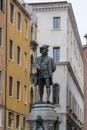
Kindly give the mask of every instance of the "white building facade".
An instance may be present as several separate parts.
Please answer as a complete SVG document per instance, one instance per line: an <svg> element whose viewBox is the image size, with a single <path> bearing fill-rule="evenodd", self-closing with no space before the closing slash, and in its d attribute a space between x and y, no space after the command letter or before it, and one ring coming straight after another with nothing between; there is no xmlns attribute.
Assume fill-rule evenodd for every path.
<svg viewBox="0 0 87 130"><path fill-rule="evenodd" d="M83 105L83 97L84 93L83 92L84 90L83 85L84 87L83 78L84 80L83 73L83 52L79 34L78 31L76 23L71 4L66 2L50 2L48 3L39 3L31 4L33 8L37 15L38 24L37 37L37 42L38 42L40 46L44 44L48 44L50 46L49 49L49 55L54 58L54 60L56 63L56 71L54 74L53 79L53 83L51 101L55 105L55 109L57 112L61 121L59 124L56 124L55 129L58 130L82 130L83 128L83 117L84 119L83 110L84 110Z"/></svg>

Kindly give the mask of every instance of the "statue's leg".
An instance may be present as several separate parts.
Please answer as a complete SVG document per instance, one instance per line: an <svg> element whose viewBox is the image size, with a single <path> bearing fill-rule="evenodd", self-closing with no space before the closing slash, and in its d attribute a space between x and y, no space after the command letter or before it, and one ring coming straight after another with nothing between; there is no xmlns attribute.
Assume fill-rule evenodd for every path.
<svg viewBox="0 0 87 130"><path fill-rule="evenodd" d="M48 77L46 80L45 78L46 88L47 98L47 102L50 102L50 98L51 90L50 83L50 79Z"/></svg>
<svg viewBox="0 0 87 130"><path fill-rule="evenodd" d="M42 86L44 85L40 86L40 100L42 103L43 99L43 96L44 86Z"/></svg>
<svg viewBox="0 0 87 130"><path fill-rule="evenodd" d="M42 103L43 99L44 87L44 85L43 80L40 80L39 88L40 100Z"/></svg>

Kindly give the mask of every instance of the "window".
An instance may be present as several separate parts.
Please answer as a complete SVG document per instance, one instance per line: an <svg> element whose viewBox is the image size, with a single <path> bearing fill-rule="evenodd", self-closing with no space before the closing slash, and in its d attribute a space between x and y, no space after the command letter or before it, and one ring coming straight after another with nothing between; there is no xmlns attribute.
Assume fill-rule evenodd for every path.
<svg viewBox="0 0 87 130"><path fill-rule="evenodd" d="M32 73L33 66L33 62L34 58L33 60L33 54L31 54L31 71Z"/></svg>
<svg viewBox="0 0 87 130"><path fill-rule="evenodd" d="M53 87L53 103L55 104L59 104L59 100L60 88L58 84L54 84Z"/></svg>
<svg viewBox="0 0 87 130"><path fill-rule="evenodd" d="M33 92L33 87L31 87L30 94L30 111L31 111L33 103L33 95L34 97Z"/></svg>
<svg viewBox="0 0 87 130"><path fill-rule="evenodd" d="M20 32L21 28L21 15L18 11L18 29Z"/></svg>
<svg viewBox="0 0 87 130"><path fill-rule="evenodd" d="M26 105L27 101L27 86L24 86L24 94L25 100L24 102Z"/></svg>
<svg viewBox="0 0 87 130"><path fill-rule="evenodd" d="M2 71L0 69L0 92L2 89Z"/></svg>
<svg viewBox="0 0 87 130"><path fill-rule="evenodd" d="M13 88L13 77L10 76L9 79L9 96L12 96Z"/></svg>
<svg viewBox="0 0 87 130"><path fill-rule="evenodd" d="M0 11L4 11L4 0L0 0Z"/></svg>
<svg viewBox="0 0 87 130"><path fill-rule="evenodd" d="M10 3L10 22L13 23L14 19L14 7L12 3Z"/></svg>
<svg viewBox="0 0 87 130"><path fill-rule="evenodd" d="M8 126L10 127L14 126L13 125L14 114L11 112L9 112L8 119Z"/></svg>
<svg viewBox="0 0 87 130"><path fill-rule="evenodd" d="M20 98L20 83L21 82L17 81L17 100L21 99Z"/></svg>
<svg viewBox="0 0 87 130"><path fill-rule="evenodd" d="M25 51L24 56L24 64L26 70L28 67L28 62L27 53Z"/></svg>
<svg viewBox="0 0 87 130"><path fill-rule="evenodd" d="M28 23L26 19L25 20L25 37L28 38Z"/></svg>
<svg viewBox="0 0 87 130"><path fill-rule="evenodd" d="M54 17L53 20L53 28L55 29L58 28L56 29L60 28L60 17Z"/></svg>
<svg viewBox="0 0 87 130"><path fill-rule="evenodd" d="M18 114L16 117L16 129L19 130L20 128L20 116Z"/></svg>
<svg viewBox="0 0 87 130"><path fill-rule="evenodd" d="M54 47L53 50L53 58L55 63L60 61L60 47Z"/></svg>
<svg viewBox="0 0 87 130"><path fill-rule="evenodd" d="M21 63L20 57L21 59L20 51L20 47L17 47L17 64L20 65Z"/></svg>
<svg viewBox="0 0 87 130"><path fill-rule="evenodd" d="M0 27L0 48L2 45L2 27Z"/></svg>
<svg viewBox="0 0 87 130"><path fill-rule="evenodd" d="M9 58L12 59L13 59L13 42L14 41L10 40L9 53Z"/></svg>
<svg viewBox="0 0 87 130"><path fill-rule="evenodd" d="M2 109L0 109L0 128L2 125Z"/></svg>
<svg viewBox="0 0 87 130"><path fill-rule="evenodd" d="M32 22L31 29L31 39L34 39L34 24Z"/></svg>
<svg viewBox="0 0 87 130"><path fill-rule="evenodd" d="M25 116L23 119L23 130L25 130L26 126Z"/></svg>

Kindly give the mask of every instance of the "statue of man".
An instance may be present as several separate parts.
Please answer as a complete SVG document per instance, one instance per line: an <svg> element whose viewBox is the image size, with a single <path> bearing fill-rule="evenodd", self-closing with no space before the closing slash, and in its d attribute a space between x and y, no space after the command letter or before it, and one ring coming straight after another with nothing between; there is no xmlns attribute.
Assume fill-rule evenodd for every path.
<svg viewBox="0 0 87 130"><path fill-rule="evenodd" d="M39 87L40 100L42 103L43 99L44 89L44 85L46 85L47 100L46 98L47 102L50 102L50 95L51 91L52 79L52 73L56 70L56 66L52 58L48 56L48 47L50 46L46 45L42 45L44 46L40 47L40 51L41 55L40 56L36 58L34 65L34 66L37 70L37 80L36 85L40 86Z"/></svg>

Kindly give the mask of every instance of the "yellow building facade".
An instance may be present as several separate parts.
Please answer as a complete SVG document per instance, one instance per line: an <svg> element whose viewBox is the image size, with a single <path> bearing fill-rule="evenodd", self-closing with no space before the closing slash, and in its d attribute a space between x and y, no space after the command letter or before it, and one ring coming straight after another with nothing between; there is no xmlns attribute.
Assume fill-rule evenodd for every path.
<svg viewBox="0 0 87 130"><path fill-rule="evenodd" d="M5 46L4 56L5 60L5 67L6 67L4 80L5 84L4 98L5 99L4 110L4 123L5 121L3 128L7 130L28 130L28 127L25 121L25 117L27 114L28 116L30 111L31 97L31 85L32 85L30 77L31 69L31 55L32 53L33 57L36 57L36 50L33 51L31 48L30 44L32 39L35 40L36 42L36 37L37 26L35 22L35 19L33 20L30 13L28 12L30 11L27 5L21 0L4 0L4 13L5 21L4 30L6 35L4 35L4 39L6 39ZM35 100L35 91L33 86L33 103ZM32 30L32 23L33 25L33 34L32 33L31 28ZM0 130L2 130L2 128L0 128ZM32 38L32 34L33 36L33 38Z"/></svg>

